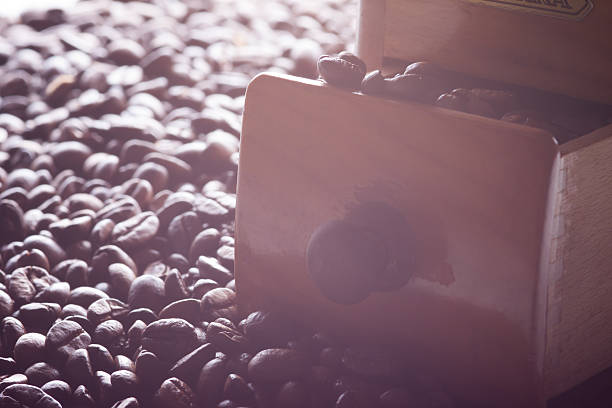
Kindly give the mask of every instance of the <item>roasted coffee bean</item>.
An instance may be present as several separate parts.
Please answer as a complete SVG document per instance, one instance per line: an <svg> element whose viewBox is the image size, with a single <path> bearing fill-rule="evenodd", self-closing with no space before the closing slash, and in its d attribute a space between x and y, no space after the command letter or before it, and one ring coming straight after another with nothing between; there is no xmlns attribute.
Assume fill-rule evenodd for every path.
<svg viewBox="0 0 612 408"><path fill-rule="evenodd" d="M122 320L129 312L128 305L114 298L101 298L90 304L87 310L87 318L95 325L107 320L113 319L116 320Z"/></svg>
<svg viewBox="0 0 612 408"><path fill-rule="evenodd" d="M170 269L166 274L164 284L166 297L168 301L173 301L186 298L188 294L188 292L182 277L180 273L177 269Z"/></svg>
<svg viewBox="0 0 612 408"><path fill-rule="evenodd" d="M294 331L291 323L289 319L276 313L261 311L257 311L250 314L242 321L240 326L249 340L260 347L267 347L279 346L286 343L289 339Z"/></svg>
<svg viewBox="0 0 612 408"><path fill-rule="evenodd" d="M310 406L310 397L309 390L303 382L297 381L290 381L283 384L278 393L276 399L276 406L282 407L301 408L306 408Z"/></svg>
<svg viewBox="0 0 612 408"><path fill-rule="evenodd" d="M5 244L11 241L19 240L24 237L24 225L23 212L19 205L14 201L7 199L0 200L0 220L3 227L3 233L0 239L0 244Z"/></svg>
<svg viewBox="0 0 612 408"><path fill-rule="evenodd" d="M33 299L34 301L41 302L54 303L60 305L65 305L69 297L70 291L70 285L65 282L56 282L45 288L37 293Z"/></svg>
<svg viewBox="0 0 612 408"><path fill-rule="evenodd" d="M93 372L100 371L110 372L114 371L115 363L112 356L106 347L102 345L98 344L91 344L86 347L86 349Z"/></svg>
<svg viewBox="0 0 612 408"><path fill-rule="evenodd" d="M45 357L45 347L46 337L39 333L32 333L34 332L21 335L13 344L13 356L17 364L23 367L26 367L36 362L44 361ZM9 342L5 343L4 338L5 333L3 329L3 344L9 344L13 341L9 338Z"/></svg>
<svg viewBox="0 0 612 408"><path fill-rule="evenodd" d="M224 385L228 372L226 361L218 358L214 358L205 364L202 368L200 372L197 384L197 394L200 399L209 405L219 401L222 398Z"/></svg>
<svg viewBox="0 0 612 408"><path fill-rule="evenodd" d="M361 85L361 91L365 94L383 94L385 91L385 84L384 77L380 70L376 70L367 74L363 79Z"/></svg>
<svg viewBox="0 0 612 408"><path fill-rule="evenodd" d="M211 279L217 282L221 285L225 285L231 280L233 279L233 275L229 269L219 263L219 261L215 258L204 256L200 256L197 261L196 265L200 273L200 277L207 279Z"/></svg>
<svg viewBox="0 0 612 408"><path fill-rule="evenodd" d="M119 299L127 299L128 293L132 283L136 278L135 272L127 265L120 263L113 263L108 266L109 283L110 283L112 291Z"/></svg>
<svg viewBox="0 0 612 408"><path fill-rule="evenodd" d="M45 362L40 362L34 364L27 368L24 372L28 379L28 383L40 387L47 382L60 379L60 374L58 370L54 367Z"/></svg>
<svg viewBox="0 0 612 408"><path fill-rule="evenodd" d="M216 201L205 197L198 197L194 204L195 211L204 223L217 226L220 225L231 218L230 212Z"/></svg>
<svg viewBox="0 0 612 408"><path fill-rule="evenodd" d="M195 396L188 384L175 377L173 377L165 380L159 388L155 396L155 401L158 407L181 408L191 408L195 407Z"/></svg>
<svg viewBox="0 0 612 408"><path fill-rule="evenodd" d="M161 319L149 324L143 333L141 342L144 348L153 352L162 359L174 361L184 355L191 351L196 344L196 334L194 326L182 319L176 318L171 318L167 319Z"/></svg>
<svg viewBox="0 0 612 408"><path fill-rule="evenodd" d="M213 359L216 351L210 342L200 346L180 359L173 365L169 371L169 375L177 377L187 382L192 383L194 379L196 379L199 374L200 369L209 361Z"/></svg>
<svg viewBox="0 0 612 408"><path fill-rule="evenodd" d="M160 311L159 318L163 319L172 318L181 318L195 325L199 323L202 320L200 310L200 300L189 298L178 300L169 304Z"/></svg>
<svg viewBox="0 0 612 408"><path fill-rule="evenodd" d="M217 229L213 228L207 228L197 234L193 241L189 250L188 257L192 262L195 262L199 256L204 255L211 256L215 254L218 246L221 235Z"/></svg>
<svg viewBox="0 0 612 408"><path fill-rule="evenodd" d="M6 261L5 268L6 273L11 273L18 268L29 266L36 266L48 271L50 267L49 263L44 253L36 248L32 250L25 250L9 259Z"/></svg>
<svg viewBox="0 0 612 408"><path fill-rule="evenodd" d="M159 220L153 212L143 212L115 225L112 235L113 242L118 246L126 250L131 250L143 245L152 238L154 237L158 230L159 226Z"/></svg>
<svg viewBox="0 0 612 408"><path fill-rule="evenodd" d="M98 289L92 287L86 286L83 286L72 289L68 298L67 302L79 305L87 308L94 302L100 299L104 299L109 297L106 293Z"/></svg>
<svg viewBox="0 0 612 408"><path fill-rule="evenodd" d="M138 270L137 266L133 259L122 249L115 245L105 245L107 246L100 247L94 254L91 261L91 276L90 276L92 283L108 280L109 265L116 263L121 263L126 265L136 273Z"/></svg>
<svg viewBox="0 0 612 408"><path fill-rule="evenodd" d="M53 275L69 283L70 287L77 287L86 285L88 282L88 266L85 261L77 259L67 259L57 264L52 271Z"/></svg>
<svg viewBox="0 0 612 408"><path fill-rule="evenodd" d="M214 322L212 322L207 326L206 333L207 342L208 341L221 351L228 354L233 354L249 350L251 348L247 338L243 336L241 332L230 326L218 321L222 319L218 319Z"/></svg>
<svg viewBox="0 0 612 408"><path fill-rule="evenodd" d="M59 380L53 380L48 382L41 386L41 390L48 394L60 403L62 407L66 407L70 405L72 395L72 391L69 385L65 381Z"/></svg>
<svg viewBox="0 0 612 408"><path fill-rule="evenodd" d="M217 288L211 290L204 295L201 300L201 310L204 317L209 320L214 320L220 317L227 318L234 321L238 315L238 311L236 301L236 293L230 289L224 288Z"/></svg>
<svg viewBox="0 0 612 408"><path fill-rule="evenodd" d="M116 369L117 370L125 370L133 372L135 372L135 363L128 357L124 355L118 354L114 357L114 361Z"/></svg>
<svg viewBox="0 0 612 408"><path fill-rule="evenodd" d="M64 320L53 325L48 331L45 342L45 348L50 357L59 362L59 364L63 364L74 351L88 346L91 341L91 336L77 323L72 321Z"/></svg>
<svg viewBox="0 0 612 408"><path fill-rule="evenodd" d="M248 365L248 370L249 376L253 381L264 383L284 382L301 378L306 372L308 367L306 356L296 350L276 348L278 349L267 349L259 352L252 358Z"/></svg>
<svg viewBox="0 0 612 408"><path fill-rule="evenodd" d="M27 384L28 380L27 376L23 374L14 374L7 376L3 376L1 380L0 381L0 392L1 392L6 388L12 385L17 384Z"/></svg>
<svg viewBox="0 0 612 408"><path fill-rule="evenodd" d="M365 64L357 57L348 53L335 57L325 55L319 58L317 65L320 76L328 83L332 85L350 89L358 89L366 72Z"/></svg>
<svg viewBox="0 0 612 408"><path fill-rule="evenodd" d="M143 386L148 390L152 391L159 386L164 379L164 375L167 368L166 362L161 361L154 353L144 350L139 352L136 358L135 367L135 372Z"/></svg>
<svg viewBox="0 0 612 408"><path fill-rule="evenodd" d="M26 327L38 329L48 329L55 321L59 315L61 308L59 304L55 303L30 303L20 307L19 312L19 318Z"/></svg>
<svg viewBox="0 0 612 408"><path fill-rule="evenodd" d="M132 309L136 308L147 307L154 311L158 311L162 309L166 302L164 281L155 276L149 275L143 275L136 278L131 285L128 294L128 303Z"/></svg>
<svg viewBox="0 0 612 408"><path fill-rule="evenodd" d="M13 407L25 407L48 408L62 408L59 402L36 386L24 384L15 384L4 389L0 395L0 406Z"/></svg>
<svg viewBox="0 0 612 408"><path fill-rule="evenodd" d="M132 325L135 321L140 320L147 324L157 320L157 316L151 309L145 308L132 308L132 309L124 320L124 322L128 327Z"/></svg>
<svg viewBox="0 0 612 408"><path fill-rule="evenodd" d="M13 299L9 296L9 294L2 290L0 290L0 319L10 315L13 313L14 307L14 303Z"/></svg>
<svg viewBox="0 0 612 408"><path fill-rule="evenodd" d="M22 305L32 300L38 291L40 291L57 282L57 279L51 275L43 268L36 266L25 266L14 270L6 279L8 292L14 300L16 305Z"/></svg>
<svg viewBox="0 0 612 408"><path fill-rule="evenodd" d="M140 408L140 406L137 399L133 397L129 397L115 403L111 408Z"/></svg>
<svg viewBox="0 0 612 408"><path fill-rule="evenodd" d="M110 350L121 350L121 344L119 344L123 339L124 329L122 323L116 320L104 320L95 327L92 338L95 343L100 344L106 347Z"/></svg>
<svg viewBox="0 0 612 408"><path fill-rule="evenodd" d="M79 385L74 391L72 396L72 400L75 407L84 408L95 408L96 405L93 397L88 389L85 385Z"/></svg>

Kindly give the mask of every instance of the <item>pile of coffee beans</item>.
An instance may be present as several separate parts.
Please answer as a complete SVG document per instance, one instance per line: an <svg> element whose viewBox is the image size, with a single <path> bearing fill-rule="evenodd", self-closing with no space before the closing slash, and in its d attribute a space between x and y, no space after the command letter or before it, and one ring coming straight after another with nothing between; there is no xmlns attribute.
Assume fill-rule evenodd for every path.
<svg viewBox="0 0 612 408"><path fill-rule="evenodd" d="M461 405L444 392L435 379L381 350L344 344L302 326L294 318L260 310L243 316L237 307L234 277L234 220L238 150L245 89L249 79L264 69L316 78L318 55L338 53L354 41L355 0L268 0L264 3L233 0L154 0L147 2L88 0L64 11L55 9L23 12L18 21L0 20L0 407L57 408L217 407L276 408L375 408L416 407L445 408ZM353 57L343 56L346 61L366 71Z"/></svg>
<svg viewBox="0 0 612 408"><path fill-rule="evenodd" d="M234 277L234 219L240 123L246 85L255 74L266 69L316 78L318 54L340 52L353 38L354 15L346 12L349 1L272 1L266 2L156 0L152 2L81 1L73 10L25 11L18 21L0 21L0 385L0 407L73 408L200 407L303 408L428 406L453 407L453 402L433 379L413 371L383 351L346 345L296 324L294 319L261 311L242 316L237 307Z"/></svg>
<svg viewBox="0 0 612 408"><path fill-rule="evenodd" d="M571 140L612 123L612 106L577 100L567 97L473 78L443 68L429 62L416 62L407 66L403 72L390 76L384 76L379 69L368 73L365 63L352 53L344 51L335 56L323 55L318 59L318 67L320 78L332 85L364 93L431 104L441 107L538 128L548 131L561 143Z"/></svg>

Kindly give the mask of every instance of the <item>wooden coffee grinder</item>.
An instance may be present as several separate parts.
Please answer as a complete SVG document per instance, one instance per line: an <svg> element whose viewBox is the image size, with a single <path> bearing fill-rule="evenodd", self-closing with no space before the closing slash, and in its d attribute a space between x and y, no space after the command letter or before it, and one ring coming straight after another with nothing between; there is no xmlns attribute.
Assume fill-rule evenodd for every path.
<svg viewBox="0 0 612 408"><path fill-rule="evenodd" d="M453 395L478 407L535 407L612 365L612 124L559 146L548 131L422 104L388 99L335 88L318 81L280 75L264 74L254 78L247 91L239 165L235 272L237 288L243 309L281 308L312 326L321 327L343 338L396 349L416 368L435 376ZM371 70L381 68L390 74L415 61L430 61L448 69L490 80L529 87L612 105L612 3L604 0L361 0L357 51ZM413 260L401 286L367 292L356 302L339 302L326 294L311 278L313 261L308 258L314 234L330 222L352 220L367 222L364 210L372 203L385 206L408 226L407 240L397 239L395 250Z"/></svg>

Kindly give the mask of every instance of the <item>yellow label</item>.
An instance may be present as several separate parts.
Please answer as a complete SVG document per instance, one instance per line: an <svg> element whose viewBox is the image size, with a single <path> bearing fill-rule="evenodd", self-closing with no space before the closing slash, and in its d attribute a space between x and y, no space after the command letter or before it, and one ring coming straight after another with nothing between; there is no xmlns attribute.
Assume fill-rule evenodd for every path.
<svg viewBox="0 0 612 408"><path fill-rule="evenodd" d="M479 4L505 9L531 13L545 16L562 18L576 20L580 20L586 16L592 10L593 6L590 0L468 0L469 2Z"/></svg>

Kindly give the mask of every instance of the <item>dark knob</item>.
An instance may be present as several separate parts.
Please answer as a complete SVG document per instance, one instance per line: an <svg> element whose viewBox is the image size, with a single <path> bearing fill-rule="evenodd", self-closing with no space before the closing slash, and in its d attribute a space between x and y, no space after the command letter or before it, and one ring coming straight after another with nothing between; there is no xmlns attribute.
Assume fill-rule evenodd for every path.
<svg viewBox="0 0 612 408"><path fill-rule="evenodd" d="M327 221L315 230L310 238L307 249L307 264L309 273L314 283L329 300L342 304L354 304L364 300L372 291L393 290L398 289L407 283L413 269L414 263L415 244L406 220L400 212L387 204L374 202L361 204L350 211L344 219Z"/></svg>

